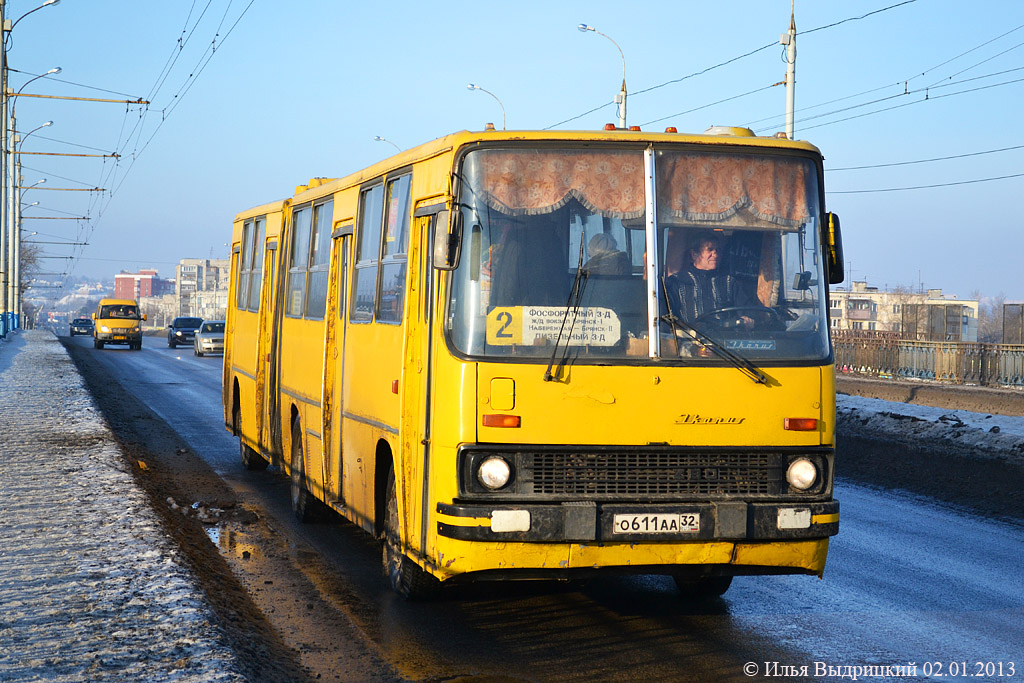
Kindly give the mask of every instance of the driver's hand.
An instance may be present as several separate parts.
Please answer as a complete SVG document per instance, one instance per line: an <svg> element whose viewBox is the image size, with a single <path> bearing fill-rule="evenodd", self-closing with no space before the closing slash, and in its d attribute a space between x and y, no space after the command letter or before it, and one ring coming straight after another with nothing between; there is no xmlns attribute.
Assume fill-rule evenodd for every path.
<svg viewBox="0 0 1024 683"><path fill-rule="evenodd" d="M740 316L739 320L744 328L747 330L752 330L755 324L753 319L747 316Z"/></svg>

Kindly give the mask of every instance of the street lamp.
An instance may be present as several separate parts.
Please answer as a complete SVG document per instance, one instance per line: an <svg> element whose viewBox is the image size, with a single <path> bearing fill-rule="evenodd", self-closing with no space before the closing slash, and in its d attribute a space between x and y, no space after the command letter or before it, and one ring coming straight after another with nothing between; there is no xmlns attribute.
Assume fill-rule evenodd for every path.
<svg viewBox="0 0 1024 683"><path fill-rule="evenodd" d="M593 27L582 23L577 27L580 32L594 32L608 39L619 50L622 61L622 67L623 73L621 89L620 93L614 99L615 103L619 105L619 114L620 128L626 128L626 102L627 98L626 77L626 67L624 55L619 45L612 38Z"/></svg>
<svg viewBox="0 0 1024 683"><path fill-rule="evenodd" d="M4 119L4 174L5 205L2 210L6 228L6 250L2 250L7 260L6 275L6 311L13 316L13 328L18 328L18 314L20 307L20 289L18 280L20 268L20 244L18 235L20 231L19 203L15 199L15 187L18 183L20 162L18 155L11 152L20 152L21 147L16 134L16 107L17 99L28 85L36 80L52 75L61 73L61 67L55 67L26 81L14 95L7 96L6 40L5 38L2 79L4 96L2 103ZM21 140L22 145L24 139L41 128L52 125L52 121L48 121L25 135ZM55 4L56 0L35 8L40 9L48 4ZM10 106L10 115L6 117L8 102Z"/></svg>
<svg viewBox="0 0 1024 683"><path fill-rule="evenodd" d="M17 195L17 201L14 201L16 186L20 184L21 178L20 152L25 142L32 134L41 129L52 125L53 121L47 121L28 132L18 140L13 129L13 103L12 106L12 137L17 143L16 156L12 165L15 172L11 177L11 232L10 245L12 250L9 270L11 281L12 297L11 310L15 315L15 320L18 321L18 314L21 308L21 288L20 284L21 270L21 244L22 205L21 200L27 188ZM34 187L44 182L44 178L30 187ZM40 202L34 202L28 206L36 206Z"/></svg>
<svg viewBox="0 0 1024 683"><path fill-rule="evenodd" d="M57 4L60 0L47 0L35 8L24 14L8 26L4 16L5 3L0 0L0 30L5 34L0 44L0 262L3 272L0 285L0 336L4 336L8 330L18 327L16 302L20 306L16 281L12 281L13 260L14 216L17 204L14 197L14 168L11 156L13 140L9 138L14 128L13 111L9 111L7 48L12 31L22 19L44 7ZM52 69L41 76L59 73L61 69Z"/></svg>
<svg viewBox="0 0 1024 683"><path fill-rule="evenodd" d="M395 149L401 152L401 148L393 142L387 139L380 136L375 136L374 139L375 141L388 143L395 147Z"/></svg>
<svg viewBox="0 0 1024 683"><path fill-rule="evenodd" d="M506 128L506 120L505 109L500 99L493 93L477 85L471 83L467 85L467 90L478 90L486 93L496 100L501 108L503 116L503 130L507 129Z"/></svg>
<svg viewBox="0 0 1024 683"><path fill-rule="evenodd" d="M16 20L13 23L9 29L7 29L7 35L9 36L17 24L23 19L29 15L47 6L59 4L60 0L47 0L41 4L41 5L30 11L24 14ZM5 38L5 47L6 45L6 36Z"/></svg>

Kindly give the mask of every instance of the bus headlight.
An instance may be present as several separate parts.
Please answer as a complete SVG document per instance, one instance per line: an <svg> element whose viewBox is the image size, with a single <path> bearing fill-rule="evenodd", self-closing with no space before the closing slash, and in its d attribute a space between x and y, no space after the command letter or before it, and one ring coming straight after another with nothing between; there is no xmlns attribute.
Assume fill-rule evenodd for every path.
<svg viewBox="0 0 1024 683"><path fill-rule="evenodd" d="M801 491L807 490L813 486L817 480L818 476L817 468L811 461L805 458L799 458L791 462L787 470L786 477L789 484L794 488Z"/></svg>
<svg viewBox="0 0 1024 683"><path fill-rule="evenodd" d="M502 488L509 482L511 475L511 468L507 461L500 457L496 456L489 456L480 463L477 470L477 478L481 485L490 490L496 490Z"/></svg>

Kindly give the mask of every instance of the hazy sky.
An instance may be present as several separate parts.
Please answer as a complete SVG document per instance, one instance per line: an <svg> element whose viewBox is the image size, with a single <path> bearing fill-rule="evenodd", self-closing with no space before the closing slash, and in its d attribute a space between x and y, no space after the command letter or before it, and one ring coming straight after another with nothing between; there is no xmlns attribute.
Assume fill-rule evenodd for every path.
<svg viewBox="0 0 1024 683"><path fill-rule="evenodd" d="M20 97L15 100L18 130L25 134L50 119L54 123L24 139L22 151L120 155L120 159L23 155L24 186L46 177L46 184L24 192L25 214L90 220L25 220L26 240L88 242L88 246L41 245L49 257L43 271L108 278L123 269L156 268L169 278L179 258L227 258L232 218L238 211L289 195L310 177L346 175L395 151L379 135L404 149L454 131L502 122L500 105L485 93L466 90L475 82L502 99L509 129L597 129L617 119L612 99L623 80L620 53L604 36L577 31L577 23L588 23L617 41L625 55L629 124L657 131L674 124L681 132L701 132L710 125L746 125L765 135L784 128L785 71L779 37L789 26L791 0L632 2L351 2L339 0L64 0L23 18L9 38L10 87L16 92L32 77L60 65L62 73L33 81L23 93L150 101L147 106ZM1019 0L864 0L857 2L797 0L797 137L817 144L826 156L827 208L842 215L848 266L854 278L882 287L923 285L967 298L973 291L1024 300L1024 221L1015 209L1024 196L1024 135L1019 131L1024 89L1024 3ZM43 0L6 0L6 17L16 20ZM41 188L105 188L103 193L46 191Z"/></svg>

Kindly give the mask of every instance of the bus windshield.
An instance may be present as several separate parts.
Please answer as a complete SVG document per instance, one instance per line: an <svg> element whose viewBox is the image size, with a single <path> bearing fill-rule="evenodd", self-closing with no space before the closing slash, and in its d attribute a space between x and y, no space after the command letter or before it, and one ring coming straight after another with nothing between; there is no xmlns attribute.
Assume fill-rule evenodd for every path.
<svg viewBox="0 0 1024 683"><path fill-rule="evenodd" d="M105 305L101 307L99 318L104 319L118 318L135 320L140 318L138 310L135 305L127 304L117 304L115 305Z"/></svg>
<svg viewBox="0 0 1024 683"><path fill-rule="evenodd" d="M606 363L612 359L707 364L723 363L722 351L758 362L822 361L829 355L825 304L827 299L818 228L820 217L818 171L810 158L762 153L694 150L664 146L653 153L657 249L648 251L644 150L635 148L501 148L476 150L464 155L459 202L463 225L460 263L452 280L447 321L452 346L467 356L539 361L561 348L575 362ZM649 302L646 259L655 258L657 304Z"/></svg>

